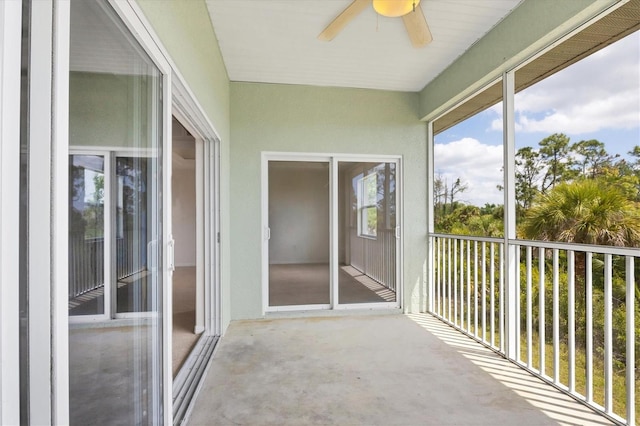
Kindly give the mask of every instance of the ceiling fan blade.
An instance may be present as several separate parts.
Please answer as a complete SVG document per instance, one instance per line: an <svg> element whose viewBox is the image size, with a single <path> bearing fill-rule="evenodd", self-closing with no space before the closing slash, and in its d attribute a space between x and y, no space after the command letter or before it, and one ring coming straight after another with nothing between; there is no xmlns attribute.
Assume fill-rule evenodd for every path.
<svg viewBox="0 0 640 426"><path fill-rule="evenodd" d="M318 38L319 40L328 41L332 40L348 23L364 10L367 6L371 4L371 0L355 0L339 15L319 34Z"/></svg>
<svg viewBox="0 0 640 426"><path fill-rule="evenodd" d="M433 40L432 36L427 23L421 6L419 4L415 7L415 11L402 16L408 34L413 46L417 48L425 46Z"/></svg>

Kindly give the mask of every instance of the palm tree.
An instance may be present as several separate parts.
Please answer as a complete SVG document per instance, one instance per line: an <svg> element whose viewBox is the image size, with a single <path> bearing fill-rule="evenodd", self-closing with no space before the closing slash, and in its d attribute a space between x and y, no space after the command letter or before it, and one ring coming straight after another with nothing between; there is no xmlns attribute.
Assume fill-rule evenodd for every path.
<svg viewBox="0 0 640 426"><path fill-rule="evenodd" d="M527 213L522 229L525 237L531 239L601 245L628 246L640 246L640 208L636 203L626 197L624 193L614 186L609 185L599 179L582 179L569 183L562 183L557 185L547 193L540 196Z"/></svg>

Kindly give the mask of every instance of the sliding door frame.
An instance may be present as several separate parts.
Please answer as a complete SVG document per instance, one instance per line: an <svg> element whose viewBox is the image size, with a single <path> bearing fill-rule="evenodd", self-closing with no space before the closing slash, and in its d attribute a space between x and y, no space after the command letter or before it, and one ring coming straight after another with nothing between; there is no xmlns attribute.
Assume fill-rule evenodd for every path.
<svg viewBox="0 0 640 426"><path fill-rule="evenodd" d="M263 315L268 313L288 311L380 309L401 309L403 297L403 267L402 239L403 198L402 155L338 154L330 153L313 153L275 152L263 151L261 155L261 253L262 260L261 271L262 295L262 305ZM270 237L269 218L269 165L271 161L312 162L322 162L329 163L329 178L330 198L329 202L330 216L330 304L273 306L269 306L269 241ZM394 163L396 167L396 251L395 255L396 269L396 302L340 304L339 299L339 188L338 170L340 162L377 162Z"/></svg>
<svg viewBox="0 0 640 426"><path fill-rule="evenodd" d="M332 257L332 261L335 266L332 270L335 299L334 300L334 309L339 310L368 309L400 309L402 305L403 289L402 272L403 268L402 257L403 208L402 197L403 193L401 156L338 155L332 160L336 163L334 167L335 173L333 177L337 187L338 178L339 163L347 162L352 163L393 163L396 167L396 201L395 260L396 298L395 302L346 303L340 303L339 296L339 263L338 252L339 231L337 226L333 229L335 244L334 257ZM333 195L336 208L331 211L334 216L334 223L338 223L338 209L339 205L338 201L339 191L335 190Z"/></svg>
<svg viewBox="0 0 640 426"><path fill-rule="evenodd" d="M330 295L328 304L316 304L296 305L274 306L269 306L269 242L271 235L269 224L269 162L277 161L280 162L297 162L326 163L329 167L329 204L330 212L334 210L333 200L334 182L332 178L334 165L331 156L326 154L277 153L263 152L262 155L261 179L262 185L261 197L262 213L261 230L262 248L262 289L263 313L268 312L279 312L307 310L327 310L333 307L332 302L334 298L333 291L334 287L333 282L333 273L330 274L330 280L329 287ZM333 215L331 213L330 218L329 229L331 233L330 240L330 251L329 255L330 263L334 256L334 245L332 229L334 228Z"/></svg>
<svg viewBox="0 0 640 426"><path fill-rule="evenodd" d="M18 257L19 235L19 219L20 131L20 114L22 1L0 1L0 71L0 265L0 360L0 424L20 424L19 329L19 261Z"/></svg>

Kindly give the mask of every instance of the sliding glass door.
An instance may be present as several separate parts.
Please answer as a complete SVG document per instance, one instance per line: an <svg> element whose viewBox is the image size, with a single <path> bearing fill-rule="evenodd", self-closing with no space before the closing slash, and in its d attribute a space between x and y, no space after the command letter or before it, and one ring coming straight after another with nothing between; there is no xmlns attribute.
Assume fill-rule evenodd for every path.
<svg viewBox="0 0 640 426"><path fill-rule="evenodd" d="M397 166L395 162L339 162L339 183L338 210L340 215L339 240L340 244L338 282L338 304L395 303L397 299L397 268L399 229L397 219L397 195L396 174Z"/></svg>
<svg viewBox="0 0 640 426"><path fill-rule="evenodd" d="M330 163L326 161L311 162L293 161L270 161L268 166L269 188L269 306L274 307L296 306L329 307L331 302L330 235Z"/></svg>
<svg viewBox="0 0 640 426"><path fill-rule="evenodd" d="M69 141L69 411L71 424L160 424L168 418L165 407L171 392L169 358L170 350L163 343L166 339L168 324L165 288L171 288L167 250L170 218L167 177L170 173L165 158L170 142L166 134L167 98L166 76L144 50L107 2L72 0L70 13Z"/></svg>
<svg viewBox="0 0 640 426"><path fill-rule="evenodd" d="M264 179L263 220L264 226L263 265L264 307L266 311L314 309L400 307L399 284L400 241L398 157L384 157L377 161L364 157L297 155L291 154L279 155L274 153L263 156Z"/></svg>

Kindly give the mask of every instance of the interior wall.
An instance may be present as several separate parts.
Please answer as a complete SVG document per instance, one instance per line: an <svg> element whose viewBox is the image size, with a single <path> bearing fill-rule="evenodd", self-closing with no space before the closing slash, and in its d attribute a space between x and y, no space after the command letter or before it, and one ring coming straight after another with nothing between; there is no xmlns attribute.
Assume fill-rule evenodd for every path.
<svg viewBox="0 0 640 426"><path fill-rule="evenodd" d="M426 234L426 126L418 117L419 94L412 93L371 90L254 83L231 83L231 120L233 143L231 147L231 254L232 286L231 290L232 314L234 319L257 318L262 316L262 263L261 249L264 233L261 227L261 153L267 151L319 153L332 153L401 155L403 159L404 193L403 238L404 262L403 266L404 294L403 306L406 312L418 312L425 302Z"/></svg>
<svg viewBox="0 0 640 426"><path fill-rule="evenodd" d="M271 162L269 169L269 224L271 231L271 237L269 241L269 264L329 263L330 255L330 241L329 218L330 214L329 195L329 181L328 164L318 163L309 163L302 165L298 163L294 166Z"/></svg>
<svg viewBox="0 0 640 426"><path fill-rule="evenodd" d="M186 165L173 168L172 183L173 188L172 197L172 215L173 213L172 227L173 237L175 241L175 263L177 267L188 266L196 266L196 214L195 161L191 161Z"/></svg>
<svg viewBox="0 0 640 426"><path fill-rule="evenodd" d="M229 187L230 171L230 140L231 136L230 113L230 85L228 76L216 36L211 24L206 5L204 0L175 1L135 0L151 25L212 124L220 140L220 216L221 240L220 244L221 278L221 302L222 332L226 329L231 318L230 235L230 191Z"/></svg>

